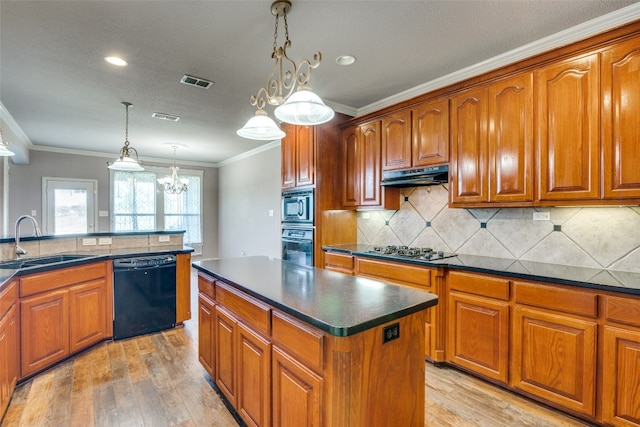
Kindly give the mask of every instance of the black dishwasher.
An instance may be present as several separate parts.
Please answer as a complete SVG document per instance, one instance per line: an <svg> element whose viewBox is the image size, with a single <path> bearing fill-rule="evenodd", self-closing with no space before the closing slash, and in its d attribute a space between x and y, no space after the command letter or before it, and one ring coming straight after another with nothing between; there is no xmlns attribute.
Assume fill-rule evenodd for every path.
<svg viewBox="0 0 640 427"><path fill-rule="evenodd" d="M172 255L115 259L113 264L114 280L114 339L121 339L158 331L174 327L176 322L176 257Z"/></svg>

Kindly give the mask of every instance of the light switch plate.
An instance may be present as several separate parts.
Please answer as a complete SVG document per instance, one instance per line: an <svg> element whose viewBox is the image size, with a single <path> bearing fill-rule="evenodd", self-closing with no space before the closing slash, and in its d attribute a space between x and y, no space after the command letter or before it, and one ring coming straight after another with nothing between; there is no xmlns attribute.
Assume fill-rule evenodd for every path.
<svg viewBox="0 0 640 427"><path fill-rule="evenodd" d="M99 213L99 217L108 217L109 215L109 211L104 210L100 210Z"/></svg>
<svg viewBox="0 0 640 427"><path fill-rule="evenodd" d="M533 220L536 221L541 221L550 220L550 212L533 212Z"/></svg>
<svg viewBox="0 0 640 427"><path fill-rule="evenodd" d="M170 236L168 235L160 235L158 241L161 242L170 242Z"/></svg>
<svg viewBox="0 0 640 427"><path fill-rule="evenodd" d="M96 239L94 238L83 238L82 241L83 246L95 246L96 244Z"/></svg>
<svg viewBox="0 0 640 427"><path fill-rule="evenodd" d="M108 245L112 244L112 238L108 237L102 237L98 239L98 244L101 245Z"/></svg>

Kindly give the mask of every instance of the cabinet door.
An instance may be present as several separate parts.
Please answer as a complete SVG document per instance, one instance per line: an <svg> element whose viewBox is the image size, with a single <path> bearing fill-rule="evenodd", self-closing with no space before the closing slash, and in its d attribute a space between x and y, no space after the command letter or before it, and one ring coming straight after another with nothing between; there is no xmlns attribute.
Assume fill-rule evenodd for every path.
<svg viewBox="0 0 640 427"><path fill-rule="evenodd" d="M271 346L270 342L241 323L238 323L238 360L237 364L238 370L238 402L237 411L246 423L250 426L271 426Z"/></svg>
<svg viewBox="0 0 640 427"><path fill-rule="evenodd" d="M413 167L421 167L442 164L449 162L449 99L432 101L419 105L412 110L412 163Z"/></svg>
<svg viewBox="0 0 640 427"><path fill-rule="evenodd" d="M205 295L201 292L198 297L198 354L199 360L202 365L209 374L211 378L215 378L215 340L214 329L215 323L214 316L215 314L214 303Z"/></svg>
<svg viewBox="0 0 640 427"><path fill-rule="evenodd" d="M602 392L603 400L603 422L618 426L640 426L640 390L638 386L640 382L640 332L626 329L604 326L604 335L603 388Z"/></svg>
<svg viewBox="0 0 640 427"><path fill-rule="evenodd" d="M397 112L384 117L381 124L382 130L382 139L381 143L382 151L382 170L391 170L411 168L411 110L405 110Z"/></svg>
<svg viewBox="0 0 640 427"><path fill-rule="evenodd" d="M107 313L107 292L105 280L97 280L74 286L69 289L69 309L70 333L69 349L70 353L74 353L102 340L109 336L108 331L109 313Z"/></svg>
<svg viewBox="0 0 640 427"><path fill-rule="evenodd" d="M8 405L20 374L19 355L19 334L17 318L17 306L13 305L0 322L0 417L3 413Z"/></svg>
<svg viewBox="0 0 640 427"><path fill-rule="evenodd" d="M532 73L526 73L489 85L489 134L488 138L489 152L489 200L497 202L533 202L533 116Z"/></svg>
<svg viewBox="0 0 640 427"><path fill-rule="evenodd" d="M514 353L512 370L514 387L574 411L593 417L595 412L596 331L598 326L595 322L533 309L516 306L514 319L513 348Z"/></svg>
<svg viewBox="0 0 640 427"><path fill-rule="evenodd" d="M345 156L343 171L344 180L343 195L343 207L357 207L360 199L360 162L359 157L360 153L359 146L359 127L344 129L342 136L342 142L344 146Z"/></svg>
<svg viewBox="0 0 640 427"><path fill-rule="evenodd" d="M554 200L591 200L600 198L599 184L600 170L599 121L599 68L598 53L554 64L536 72L536 122L539 172L538 181L538 198L543 201Z"/></svg>
<svg viewBox="0 0 640 427"><path fill-rule="evenodd" d="M20 302L21 320L21 377L25 377L34 373L69 355L69 295L68 290L60 290L25 298Z"/></svg>
<svg viewBox="0 0 640 427"><path fill-rule="evenodd" d="M236 344L237 340L237 321L233 315L218 305L215 308L215 335L216 343L214 356L216 365L215 372L215 380L216 384L234 407L237 407L237 379L236 375L237 371L236 365L237 361L237 348Z"/></svg>
<svg viewBox="0 0 640 427"><path fill-rule="evenodd" d="M360 153L360 196L359 205L364 206L377 206L381 205L381 188L380 184L381 174L381 152L380 121L374 121L360 126L360 139L359 143Z"/></svg>
<svg viewBox="0 0 640 427"><path fill-rule="evenodd" d="M480 88L462 93L452 99L451 116L451 128L452 136L451 141L452 159L450 176L452 180L450 192L453 203L465 203L484 202L488 201L487 176L487 88Z"/></svg>
<svg viewBox="0 0 640 427"><path fill-rule="evenodd" d="M187 320L191 319L191 290L190 286L191 278L191 253L184 253L182 254L177 254L176 259L177 263L176 268L176 323L182 323Z"/></svg>
<svg viewBox="0 0 640 427"><path fill-rule="evenodd" d="M296 126L296 142L295 181L295 186L300 186L313 185L315 182L315 147L314 126Z"/></svg>
<svg viewBox="0 0 640 427"><path fill-rule="evenodd" d="M273 376L272 380L273 400L273 425L281 427L309 427L321 425L322 379L289 356L275 345L272 352L273 356Z"/></svg>
<svg viewBox="0 0 640 427"><path fill-rule="evenodd" d="M295 170L295 159L296 141L295 126L282 124L282 129L286 135L281 140L281 183L283 189L294 188L296 184L295 179L296 175Z"/></svg>
<svg viewBox="0 0 640 427"><path fill-rule="evenodd" d="M602 112L603 150L604 197L609 199L624 198L640 198L640 143L640 128L637 121L640 116L640 60L640 41L638 38L618 44L602 53L602 94L603 108Z"/></svg>
<svg viewBox="0 0 640 427"><path fill-rule="evenodd" d="M508 380L509 346L509 332L508 328L509 316L509 309L508 302L475 296L457 292L450 292L448 299L448 351L451 362L487 377L507 384Z"/></svg>

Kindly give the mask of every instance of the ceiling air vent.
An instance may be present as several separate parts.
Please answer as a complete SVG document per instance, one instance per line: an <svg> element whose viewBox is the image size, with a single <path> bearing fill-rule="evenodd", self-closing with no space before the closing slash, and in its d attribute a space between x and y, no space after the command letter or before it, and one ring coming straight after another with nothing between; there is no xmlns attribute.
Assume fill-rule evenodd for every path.
<svg viewBox="0 0 640 427"><path fill-rule="evenodd" d="M152 117L163 120L171 121L176 122L180 119L180 117L163 113L158 112L154 112L153 114L152 112Z"/></svg>
<svg viewBox="0 0 640 427"><path fill-rule="evenodd" d="M187 85L208 89L212 86L214 82L212 81L197 77L185 74L182 78L180 82Z"/></svg>

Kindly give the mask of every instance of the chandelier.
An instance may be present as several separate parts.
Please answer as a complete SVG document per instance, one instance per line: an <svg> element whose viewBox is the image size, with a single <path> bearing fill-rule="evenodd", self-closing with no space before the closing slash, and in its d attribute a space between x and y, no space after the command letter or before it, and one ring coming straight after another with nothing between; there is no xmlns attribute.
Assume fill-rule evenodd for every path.
<svg viewBox="0 0 640 427"><path fill-rule="evenodd" d="M316 94L312 92L309 84L312 70L318 67L323 56L319 51L313 54L313 63L306 59L297 64L287 55L287 50L291 45L288 29L287 16L291 8L291 2L287 0L277 0L271 4L271 12L276 18L275 25L273 49L271 56L275 61L266 85L250 98L250 104L258 109L255 114L237 133L241 137L259 140L270 140L283 138L285 134L272 119L268 117L264 109L267 104L276 106L274 114L280 121L297 125L315 125L324 123L334 118L334 111L323 102ZM285 29L285 42L278 48L277 43L279 22L282 16Z"/></svg>
<svg viewBox="0 0 640 427"><path fill-rule="evenodd" d="M121 149L117 160L108 166L108 168L113 170L134 172L135 171L143 171L144 169L141 165L141 163L138 159L138 154L136 149L130 146L130 142L128 141L129 109L132 104L128 102L121 102L125 107L126 114L125 129L125 140L124 145ZM131 153L135 154L135 159L131 157Z"/></svg>
<svg viewBox="0 0 640 427"><path fill-rule="evenodd" d="M178 177L178 171L179 169L176 165L176 152L177 146L172 146L174 153L174 158L173 165L171 168L172 172L171 176L167 176L163 178L157 179L158 183L162 186L164 191L168 194L180 194L188 190L188 179Z"/></svg>

